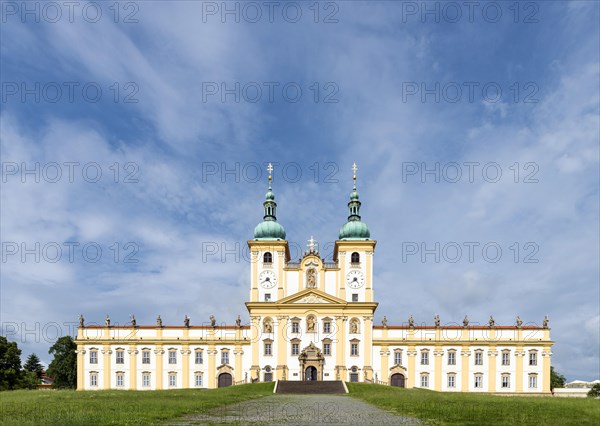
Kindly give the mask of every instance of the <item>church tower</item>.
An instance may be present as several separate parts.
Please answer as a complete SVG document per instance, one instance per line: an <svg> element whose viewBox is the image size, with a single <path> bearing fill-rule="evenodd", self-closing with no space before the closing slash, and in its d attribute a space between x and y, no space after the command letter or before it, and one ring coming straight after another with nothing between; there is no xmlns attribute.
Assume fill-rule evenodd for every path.
<svg viewBox="0 0 600 426"><path fill-rule="evenodd" d="M267 168L269 173L268 180L268 190L265 196L263 221L254 228L254 239L248 241L251 257L251 285L250 302L272 302L283 298L284 280L283 270L290 257L289 247L286 237L285 228L276 220L276 210L277 206L272 188L272 174L273 168L270 163Z"/></svg>
<svg viewBox="0 0 600 426"><path fill-rule="evenodd" d="M370 238L370 232L366 223L361 221L360 210L361 204L356 186L356 176L357 166L353 163L353 187L348 204L349 213L348 220L339 231L339 238L335 243L333 260L338 263L340 270L338 297L349 302L373 302L374 298L372 285L373 255L376 242Z"/></svg>

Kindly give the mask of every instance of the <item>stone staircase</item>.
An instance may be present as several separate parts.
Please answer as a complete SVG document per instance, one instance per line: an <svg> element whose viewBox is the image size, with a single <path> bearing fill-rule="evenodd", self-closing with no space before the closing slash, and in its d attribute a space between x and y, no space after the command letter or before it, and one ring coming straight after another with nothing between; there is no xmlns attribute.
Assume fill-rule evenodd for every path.
<svg viewBox="0 0 600 426"><path fill-rule="evenodd" d="M277 383L276 393L281 394L346 394L346 389L342 381L285 381L279 380Z"/></svg>

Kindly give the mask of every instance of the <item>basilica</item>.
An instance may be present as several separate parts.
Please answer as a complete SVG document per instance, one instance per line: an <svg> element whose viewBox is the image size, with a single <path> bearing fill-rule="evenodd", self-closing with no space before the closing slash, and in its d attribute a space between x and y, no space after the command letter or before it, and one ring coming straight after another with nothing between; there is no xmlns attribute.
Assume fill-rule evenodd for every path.
<svg viewBox="0 0 600 426"><path fill-rule="evenodd" d="M271 166L269 166L269 184L264 203L264 220L255 227L253 238L247 242L253 259L249 272L250 296L246 304L250 320L249 324L243 324L239 316L234 325L220 325L213 316L209 325L191 325L187 315L181 325L163 325L159 315L154 325L138 325L133 317L127 326L113 326L107 316L104 326L86 325L81 316L77 336L77 386L78 390L114 389L153 390L161 389L210 388L278 380L340 380L451 392L473 392L519 394L549 394L550 388L551 342L547 317L541 326L525 326L518 316L514 325L497 325L491 316L488 325L470 325L466 316L461 325L443 326L436 314L431 326L415 325L412 316L403 325L390 325L385 318L379 326L372 323L378 304L375 300L373 274L376 243L360 214L361 203L356 186L356 165L348 208L348 220L340 229L332 259L322 259L312 237L302 259L292 261L284 227L277 221L275 196L272 187Z"/></svg>

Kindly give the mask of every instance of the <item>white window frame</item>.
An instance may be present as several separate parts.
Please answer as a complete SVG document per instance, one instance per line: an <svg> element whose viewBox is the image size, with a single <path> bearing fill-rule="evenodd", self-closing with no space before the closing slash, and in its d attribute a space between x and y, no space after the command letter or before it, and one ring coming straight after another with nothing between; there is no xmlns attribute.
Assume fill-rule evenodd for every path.
<svg viewBox="0 0 600 426"><path fill-rule="evenodd" d="M452 350L448 351L448 357L447 364L450 365L456 365L456 352L455 350Z"/></svg>
<svg viewBox="0 0 600 426"><path fill-rule="evenodd" d="M456 388L456 375L454 374L448 374L447 379L447 387L450 388Z"/></svg>
<svg viewBox="0 0 600 426"><path fill-rule="evenodd" d="M142 374L142 387L150 387L151 385L151 373L147 372L146 372Z"/></svg>

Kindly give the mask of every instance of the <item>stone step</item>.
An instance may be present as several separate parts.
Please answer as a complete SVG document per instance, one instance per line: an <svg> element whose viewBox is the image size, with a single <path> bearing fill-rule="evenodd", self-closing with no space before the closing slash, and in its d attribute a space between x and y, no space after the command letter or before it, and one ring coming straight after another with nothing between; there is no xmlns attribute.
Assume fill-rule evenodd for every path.
<svg viewBox="0 0 600 426"><path fill-rule="evenodd" d="M346 391L342 381L283 381L278 381L276 393L281 394L344 394Z"/></svg>

